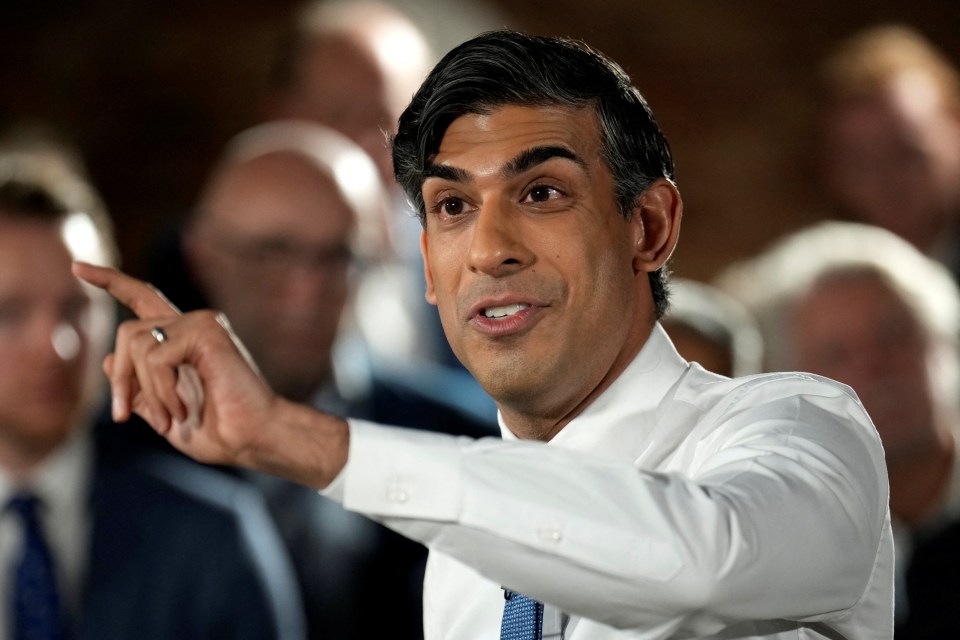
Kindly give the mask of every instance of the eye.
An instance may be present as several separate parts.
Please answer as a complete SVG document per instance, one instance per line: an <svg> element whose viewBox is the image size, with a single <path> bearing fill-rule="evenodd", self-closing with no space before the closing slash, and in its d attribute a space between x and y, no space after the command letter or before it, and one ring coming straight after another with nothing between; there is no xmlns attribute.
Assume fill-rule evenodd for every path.
<svg viewBox="0 0 960 640"><path fill-rule="evenodd" d="M525 202L532 202L536 203L545 202L555 199L563 195L561 191L552 186L540 184L541 185L535 185L528 191L527 195L524 199Z"/></svg>
<svg viewBox="0 0 960 640"><path fill-rule="evenodd" d="M454 216L461 214L464 210L464 202L458 198L447 198L441 203L441 207L444 214Z"/></svg>
<svg viewBox="0 0 960 640"><path fill-rule="evenodd" d="M295 251L290 244L284 240L280 239L265 239L267 240L251 242L248 246L249 259L262 263L272 263L281 262Z"/></svg>
<svg viewBox="0 0 960 640"><path fill-rule="evenodd" d="M456 217L462 215L465 211L467 207L465 202L461 198L450 196L440 199L431 209L431 213L438 214L449 217Z"/></svg>
<svg viewBox="0 0 960 640"><path fill-rule="evenodd" d="M73 326L79 326L83 323L84 319L90 308L90 300L86 295L68 299L62 306L60 314L63 321Z"/></svg>

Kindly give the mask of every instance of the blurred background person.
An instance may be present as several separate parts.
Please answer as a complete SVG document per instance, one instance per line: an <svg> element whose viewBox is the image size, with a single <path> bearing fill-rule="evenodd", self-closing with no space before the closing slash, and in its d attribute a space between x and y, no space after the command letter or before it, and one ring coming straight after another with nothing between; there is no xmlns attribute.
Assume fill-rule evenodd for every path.
<svg viewBox="0 0 960 640"><path fill-rule="evenodd" d="M275 53L262 110L264 120L301 119L317 122L340 132L366 151L375 162L385 185L394 183L388 136L394 133L399 116L435 61L430 45L419 27L395 5L375 0L315 0L304 4L294 13Z"/></svg>
<svg viewBox="0 0 960 640"><path fill-rule="evenodd" d="M418 26L396 6L376 0L315 0L304 3L293 15L275 53L262 106L265 119L305 119L336 129L365 150L376 163L389 201L383 219L390 241L380 258L397 262L401 269L380 272L359 288L358 305L369 309L372 316L389 313L396 319L391 327L367 332L371 347L382 356L399 361L413 356L431 362L447 357L445 342L422 328L435 314L422 299L424 290L418 245L419 227L393 177L389 137L394 133L399 116L435 60L427 40Z"/></svg>
<svg viewBox="0 0 960 640"><path fill-rule="evenodd" d="M106 382L99 366L113 335L113 303L72 277L71 262L78 259L111 266L117 259L110 223L93 189L48 147L38 154L0 151L0 605L0 638L53 638L124 639L303 638L303 621L290 562L259 495L245 485L172 456L135 448L108 419L94 424Z"/></svg>
<svg viewBox="0 0 960 640"><path fill-rule="evenodd" d="M840 211L853 219L886 228L912 243L922 252L944 263L956 277L960 275L960 70L921 33L905 25L885 25L862 30L841 43L823 62L822 144L819 164L824 186Z"/></svg>
<svg viewBox="0 0 960 640"><path fill-rule="evenodd" d="M898 578L895 637L902 639L960 637L960 619L955 614L955 604L960 596L960 461L957 454L957 438L960 425L960 358L956 342L960 327L960 296L949 272L901 238L878 227L846 222L826 222L788 236L761 256L732 266L719 280L726 289L741 296L764 322L769 370L804 370L846 383L855 390L874 421L884 445L890 485L890 505L896 541Z"/></svg>
<svg viewBox="0 0 960 640"><path fill-rule="evenodd" d="M413 368L400 377L375 365L356 326L356 310L351 307L352 289L364 269L379 268L374 257L382 237L377 223L386 199L374 165L365 152L335 130L305 121L275 121L247 129L232 140L211 173L184 234L185 280L171 290L173 302L194 301L223 311L273 389L283 396L337 414L472 437L499 436L494 416L470 411L456 404L452 385L447 380L424 378ZM293 558L301 584L311 637L376 638L419 638L422 633L420 594L426 550L377 524L346 511L307 488L258 473L252 477L263 490ZM394 319L387 314L373 319L386 330ZM372 602L379 613L370 615Z"/></svg>
<svg viewBox="0 0 960 640"><path fill-rule="evenodd" d="M367 268L358 271L351 300L353 322L372 367L422 386L421 391L429 395L441 383L446 389L444 399L493 422L497 418L494 403L456 359L444 337L436 310L424 300L425 283L419 248L420 226L393 177L389 140L401 112L435 59L425 34L411 18L393 4L376 0L313 0L302 4L291 15L273 54L259 112L264 121L293 120L317 123L344 135L368 154L378 170L380 185L370 185L384 204L362 225L376 241L365 249ZM176 225L157 239L145 275L164 291L175 291L185 279L170 266L182 263L184 250L180 230ZM185 308L204 306L204 299L195 297L177 300Z"/></svg>
<svg viewBox="0 0 960 640"><path fill-rule="evenodd" d="M349 137L372 157L378 168L390 201L383 214L388 238L379 257L384 268L368 273L359 284L356 297L359 325L373 356L387 366L402 368L414 365L420 370L434 369L434 376L455 379L467 402L482 402L486 395L460 365L446 341L435 308L424 300L425 283L419 248L420 226L393 177L389 137L394 134L399 116L437 58L420 26L393 3L377 0L311 0L295 12L275 54L262 107L266 119L307 119L332 128ZM376 320L386 315L394 319L388 328Z"/></svg>
<svg viewBox="0 0 960 640"><path fill-rule="evenodd" d="M762 340L755 322L745 307L729 295L709 284L681 278L672 278L670 282L670 307L661 322L679 353L687 360L696 362L709 371L729 377L743 376L761 372L762 362Z"/></svg>

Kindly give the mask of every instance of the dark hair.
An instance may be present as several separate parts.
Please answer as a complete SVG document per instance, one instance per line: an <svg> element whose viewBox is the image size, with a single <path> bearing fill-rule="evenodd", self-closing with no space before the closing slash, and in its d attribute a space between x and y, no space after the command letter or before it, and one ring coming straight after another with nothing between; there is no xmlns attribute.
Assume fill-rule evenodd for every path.
<svg viewBox="0 0 960 640"><path fill-rule="evenodd" d="M99 195L66 155L52 151L9 150L0 145L0 218L33 220L57 225L73 213L83 213L94 227L106 261L110 264L117 264L119 253L114 238L112 223Z"/></svg>
<svg viewBox="0 0 960 640"><path fill-rule="evenodd" d="M392 140L395 177L416 209L421 224L425 224L425 209L421 189L426 170L437 152L445 131L453 121L463 115L485 113L504 105L591 107L596 110L601 130L601 152L613 175L616 199L622 216L629 217L638 196L658 178L673 179L674 166L668 144L646 101L617 64L581 42L569 39L532 36L505 30L484 33L454 48L435 66L400 117L398 131ZM658 319L666 310L668 301L665 266L649 274Z"/></svg>
<svg viewBox="0 0 960 640"><path fill-rule="evenodd" d="M34 218L40 220L52 222L58 221L70 213L70 209L65 202L43 184L38 181L31 181L28 177L14 176L0 176L0 215L22 218Z"/></svg>

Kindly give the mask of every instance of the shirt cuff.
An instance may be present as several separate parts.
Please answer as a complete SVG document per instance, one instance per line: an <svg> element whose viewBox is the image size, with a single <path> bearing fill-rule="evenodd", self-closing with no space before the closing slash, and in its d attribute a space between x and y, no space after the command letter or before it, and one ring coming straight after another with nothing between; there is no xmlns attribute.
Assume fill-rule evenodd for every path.
<svg viewBox="0 0 960 640"><path fill-rule="evenodd" d="M344 500L345 470L345 466L331 483L330 483L323 489L319 490L320 494L330 499L342 504Z"/></svg>
<svg viewBox="0 0 960 640"><path fill-rule="evenodd" d="M461 445L473 442L469 439L417 430L383 426L361 420L349 419L350 437L347 464L335 480L324 490L323 494L341 502L346 509L377 517L408 518L441 521L456 521L460 516L462 505Z"/></svg>

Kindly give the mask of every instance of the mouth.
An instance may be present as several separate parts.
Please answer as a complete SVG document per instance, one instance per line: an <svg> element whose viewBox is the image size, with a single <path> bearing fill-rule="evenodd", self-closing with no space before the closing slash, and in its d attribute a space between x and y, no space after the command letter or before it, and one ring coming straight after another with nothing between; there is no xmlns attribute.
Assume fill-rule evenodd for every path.
<svg viewBox="0 0 960 640"><path fill-rule="evenodd" d="M524 310L532 305L525 303L516 303L514 304L488 307L481 310L481 315L487 318L496 320L511 317Z"/></svg>
<svg viewBox="0 0 960 640"><path fill-rule="evenodd" d="M520 301L515 298L511 300L487 300L476 304L468 315L470 325L476 330L489 337L502 337L524 332L534 325L546 306L534 300Z"/></svg>

